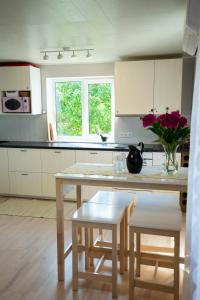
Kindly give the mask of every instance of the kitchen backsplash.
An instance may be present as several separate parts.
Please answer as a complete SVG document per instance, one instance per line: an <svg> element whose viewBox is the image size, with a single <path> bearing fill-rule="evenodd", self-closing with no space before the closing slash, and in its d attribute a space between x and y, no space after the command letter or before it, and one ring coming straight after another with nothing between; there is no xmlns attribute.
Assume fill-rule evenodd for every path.
<svg viewBox="0 0 200 300"><path fill-rule="evenodd" d="M123 143L128 144L137 143L141 141L145 143L152 143L156 138L156 136L152 133L142 127L142 125L141 121L139 117L118 117L116 118L115 119L115 142L118 143ZM132 136L130 137L122 137L120 136L124 134L128 134Z"/></svg>
<svg viewBox="0 0 200 300"><path fill-rule="evenodd" d="M22 117L21 115L15 116L1 115L0 118L0 140L17 141L46 141L48 137L47 136L47 119L46 114L42 114L44 115L27 116L23 115Z"/></svg>

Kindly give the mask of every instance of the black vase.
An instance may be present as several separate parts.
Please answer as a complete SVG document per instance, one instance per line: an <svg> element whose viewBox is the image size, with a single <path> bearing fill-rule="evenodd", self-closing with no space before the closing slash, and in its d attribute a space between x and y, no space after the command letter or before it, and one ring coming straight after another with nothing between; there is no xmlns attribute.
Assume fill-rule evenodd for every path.
<svg viewBox="0 0 200 300"><path fill-rule="evenodd" d="M141 169L142 169L143 161L142 155L144 147L144 145L141 141L136 148L134 145L129 145L129 153L126 160L127 164L128 171L135 174L140 173Z"/></svg>

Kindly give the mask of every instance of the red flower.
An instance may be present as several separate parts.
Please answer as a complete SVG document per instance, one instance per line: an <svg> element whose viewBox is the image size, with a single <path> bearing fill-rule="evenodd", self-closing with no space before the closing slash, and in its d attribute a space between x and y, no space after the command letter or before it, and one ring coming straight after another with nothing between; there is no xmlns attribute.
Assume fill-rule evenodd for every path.
<svg viewBox="0 0 200 300"><path fill-rule="evenodd" d="M145 115L142 119L143 123L143 127L147 127L151 125L153 123L157 121L157 119L155 115L153 114L149 114Z"/></svg>
<svg viewBox="0 0 200 300"><path fill-rule="evenodd" d="M160 125L168 128L176 128L178 126L180 118L180 113L178 111L174 111L174 112L163 114L158 117L158 120L160 120Z"/></svg>
<svg viewBox="0 0 200 300"><path fill-rule="evenodd" d="M181 127L182 128L186 126L187 124L187 119L186 118L182 116L179 120L178 127Z"/></svg>

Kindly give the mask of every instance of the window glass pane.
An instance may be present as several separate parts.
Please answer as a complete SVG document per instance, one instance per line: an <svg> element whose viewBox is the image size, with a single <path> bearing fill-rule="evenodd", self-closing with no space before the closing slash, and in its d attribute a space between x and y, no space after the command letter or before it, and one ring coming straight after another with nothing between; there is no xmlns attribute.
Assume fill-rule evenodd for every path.
<svg viewBox="0 0 200 300"><path fill-rule="evenodd" d="M82 113L81 90L81 81L69 81L67 82L56 82L55 87L56 91L56 120L57 134L60 135L77 136L82 135Z"/></svg>
<svg viewBox="0 0 200 300"><path fill-rule="evenodd" d="M111 84L109 83L95 83L93 84L88 84L88 95L89 117L89 134L96 134L97 132L102 133L110 133L111 131L111 117L112 119L111 112Z"/></svg>

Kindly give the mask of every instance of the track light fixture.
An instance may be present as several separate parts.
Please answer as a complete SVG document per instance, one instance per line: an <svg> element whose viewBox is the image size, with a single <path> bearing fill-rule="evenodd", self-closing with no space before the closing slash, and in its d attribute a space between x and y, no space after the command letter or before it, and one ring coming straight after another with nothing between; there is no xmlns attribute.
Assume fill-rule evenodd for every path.
<svg viewBox="0 0 200 300"><path fill-rule="evenodd" d="M63 58L63 54L59 51L58 56L57 54L57 59L62 59Z"/></svg>
<svg viewBox="0 0 200 300"><path fill-rule="evenodd" d="M44 60L48 60L49 57L46 52L43 53L45 53L43 57Z"/></svg>
<svg viewBox="0 0 200 300"><path fill-rule="evenodd" d="M88 48L78 49L72 49L68 47L63 47L62 49L54 50L44 50L40 51L40 53L44 53L43 58L43 60L48 60L49 58L49 53L57 53L57 59L59 60L63 58L63 53L66 52L70 52L71 54L71 58L73 59L77 58L77 53L80 52L86 52L86 58L91 58L92 56L91 51L95 50L93 49Z"/></svg>

